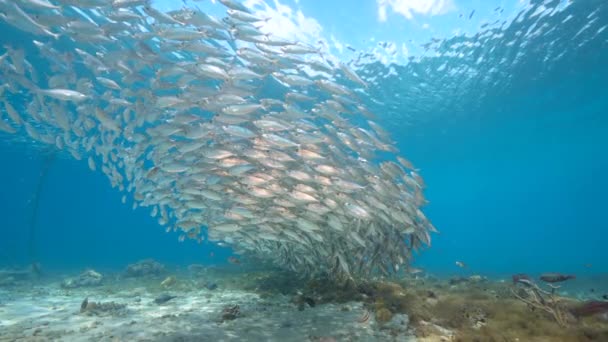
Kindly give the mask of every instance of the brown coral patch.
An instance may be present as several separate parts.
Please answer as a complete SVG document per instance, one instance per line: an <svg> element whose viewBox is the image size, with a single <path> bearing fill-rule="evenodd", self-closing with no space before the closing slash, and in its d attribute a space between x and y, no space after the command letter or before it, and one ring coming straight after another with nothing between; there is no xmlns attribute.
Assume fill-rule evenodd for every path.
<svg viewBox="0 0 608 342"><path fill-rule="evenodd" d="M404 313L409 316L417 336L432 340L446 338L447 332L452 332L451 340L458 341L608 341L608 322L602 321L600 317L586 317L563 327L556 322L551 315L539 310L533 310L513 296L510 291L510 284L494 282L465 282L450 286L447 282L438 280L432 281L422 281L397 282L379 282L368 285L370 295L367 301L369 309L375 311L376 319L380 321L379 316L388 317L387 312L391 314ZM565 300L565 305L572 305L574 300Z"/></svg>

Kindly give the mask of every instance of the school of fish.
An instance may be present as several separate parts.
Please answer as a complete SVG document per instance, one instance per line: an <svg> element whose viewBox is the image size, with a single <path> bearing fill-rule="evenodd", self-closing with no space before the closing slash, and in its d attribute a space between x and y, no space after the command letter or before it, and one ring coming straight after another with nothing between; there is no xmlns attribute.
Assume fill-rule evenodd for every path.
<svg viewBox="0 0 608 342"><path fill-rule="evenodd" d="M350 66L325 59L319 48L261 32L259 24L264 21L236 0L218 0L226 9L226 17L220 20L194 7L164 13L152 7L149 0L0 0L0 21L33 38L21 46L4 46L0 55L0 132L28 135L32 140L53 146L87 162L91 170L101 170L124 195L122 201L133 200L133 207L149 207L162 226L181 233L179 239L208 240L230 244L238 253L258 256L304 275L324 274L341 279L398 272L407 268L413 252L430 243L429 233L436 230L420 209L425 204L423 180L408 160L400 157L388 133L374 121L376 117L363 105L366 83ZM42 60L48 70L36 69Z"/></svg>

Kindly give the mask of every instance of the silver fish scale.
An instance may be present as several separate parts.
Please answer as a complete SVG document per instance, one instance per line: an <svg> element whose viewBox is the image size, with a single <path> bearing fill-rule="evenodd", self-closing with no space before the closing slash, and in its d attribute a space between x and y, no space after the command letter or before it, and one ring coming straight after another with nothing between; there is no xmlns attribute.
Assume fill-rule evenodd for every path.
<svg viewBox="0 0 608 342"><path fill-rule="evenodd" d="M219 1L230 9L231 25L191 7L165 14L149 7L149 1L131 0L97 1L50 0L39 3L54 10L37 17L37 10L16 4L3 8L8 25L39 37L32 46L11 46L0 55L0 78L7 84L0 87L0 131L29 137L40 143L49 144L87 163L92 171L105 173L111 184L132 197L133 207L150 207L151 215L169 230L181 231L180 239L203 239L231 244L237 252L255 255L306 275L325 274L338 279L350 279L405 269L414 249L430 244L429 232L436 231L419 208L426 202L422 194L424 183L408 160L398 155L388 133L369 118L373 116L350 87L335 80L344 73L352 83L365 87L365 81L343 63L334 69L313 46L268 35L261 37L254 30L241 29L257 20L254 14L234 0ZM33 68L25 51L38 50L37 58L45 60L53 72ZM286 89L282 95L260 97L261 90L278 83ZM328 73L313 78L300 71L304 67ZM379 160L377 151L389 151L396 162ZM12 100L26 98L29 102L22 111ZM236 24L238 35L230 34Z"/></svg>

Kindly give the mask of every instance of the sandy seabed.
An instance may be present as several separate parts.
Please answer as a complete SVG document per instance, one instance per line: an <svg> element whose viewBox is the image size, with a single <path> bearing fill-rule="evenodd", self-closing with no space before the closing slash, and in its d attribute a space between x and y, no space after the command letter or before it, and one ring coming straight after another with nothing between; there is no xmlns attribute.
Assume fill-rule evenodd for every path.
<svg viewBox="0 0 608 342"><path fill-rule="evenodd" d="M190 265L187 270L176 268L167 269L160 263L147 259L128 266L125 271L101 273L90 270L64 275L29 276L27 271L2 271L0 279L0 341L307 341L330 342L346 341L455 342L484 341L540 342L551 341L608 341L608 302L603 300L608 290L608 280L604 277L578 278L562 285L553 293L544 291L540 302L534 303L530 286L525 286L506 279L491 279L478 275L437 278L430 275L336 283L320 279L299 279L296 274L241 266L225 267ZM580 314L590 300L602 307L597 313ZM548 288L546 284L538 283L539 290Z"/></svg>
<svg viewBox="0 0 608 342"><path fill-rule="evenodd" d="M0 341L327 341L416 341L408 326L407 315L397 315L390 321L390 329L385 325L379 326L372 315L364 322L360 322L366 311L361 302L319 304L300 311L289 296L278 294L262 298L256 292L218 287L214 290L183 287L160 289L158 280L132 280L122 283L118 282L107 285L69 289L62 288L60 282L40 283L0 289ZM239 315L233 319L221 319L225 307L238 304ZM85 298L90 302L100 303L95 310L80 309ZM176 297L160 305L154 301L164 293Z"/></svg>

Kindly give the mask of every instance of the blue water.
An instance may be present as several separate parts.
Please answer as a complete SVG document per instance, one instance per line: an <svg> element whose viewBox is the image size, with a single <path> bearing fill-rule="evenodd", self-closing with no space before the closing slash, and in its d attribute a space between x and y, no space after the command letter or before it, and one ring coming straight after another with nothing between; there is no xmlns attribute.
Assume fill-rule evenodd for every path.
<svg viewBox="0 0 608 342"><path fill-rule="evenodd" d="M608 225L605 214L608 190L608 76L608 47L606 31L579 47L576 34L584 17L600 6L594 30L608 23L607 6L590 2L585 6L578 3L567 14L579 12L572 27L558 25L557 19L545 22L560 26L554 36L543 36L518 49L524 55L519 63L499 63L501 56L514 61L512 49L502 45L507 38L491 41L497 49L477 48L472 54L486 56L488 65L478 67L481 75L451 78L446 71L433 71L444 62L454 68L468 63L429 57L415 60L406 66L395 66L398 76L378 80L370 90L371 96L383 102L375 105L381 124L388 128L401 151L419 168L428 186L425 193L430 203L424 211L441 233L433 235L433 244L416 259L415 265L435 274L448 275L464 273L503 276L521 272L536 273L550 271L580 274L603 274L608 270ZM231 250L189 241L179 244L176 233L166 233L147 212L121 203L122 194L111 186L102 172L91 172L84 161L77 161L61 153L51 163L40 193L35 240L36 259L47 269L118 268L136 260L151 257L165 263L184 267L191 263L224 263ZM47 155L26 143L0 138L0 266L24 265L30 262L29 234L33 195ZM543 61L550 39L560 40L556 50L565 52L559 59ZM391 67L374 64L363 67L363 73L387 73ZM506 72L492 74L484 81L484 72L495 66ZM510 24L509 32L532 24ZM417 90L421 80L428 83L425 93ZM464 271L455 265L456 260L468 264Z"/></svg>
<svg viewBox="0 0 608 342"><path fill-rule="evenodd" d="M199 244L193 241L178 242L176 233L168 233L149 215L149 211L140 209L132 210L131 205L121 203L122 193L110 187L106 176L99 172L94 173L89 170L84 160L80 162L59 156L50 163L46 180L41 188L35 247L36 256L45 269L70 270L87 267L103 269L120 269L130 262L151 257L173 266L184 267L193 263L224 264L231 251L207 243ZM2 150L2 159L8 167L2 169L3 190L0 196L5 220L2 225L1 256L3 261L9 264L21 265L29 263L30 220L33 206L31 202L35 191L40 171L46 161L46 157L30 153L21 146L10 148L5 146Z"/></svg>

